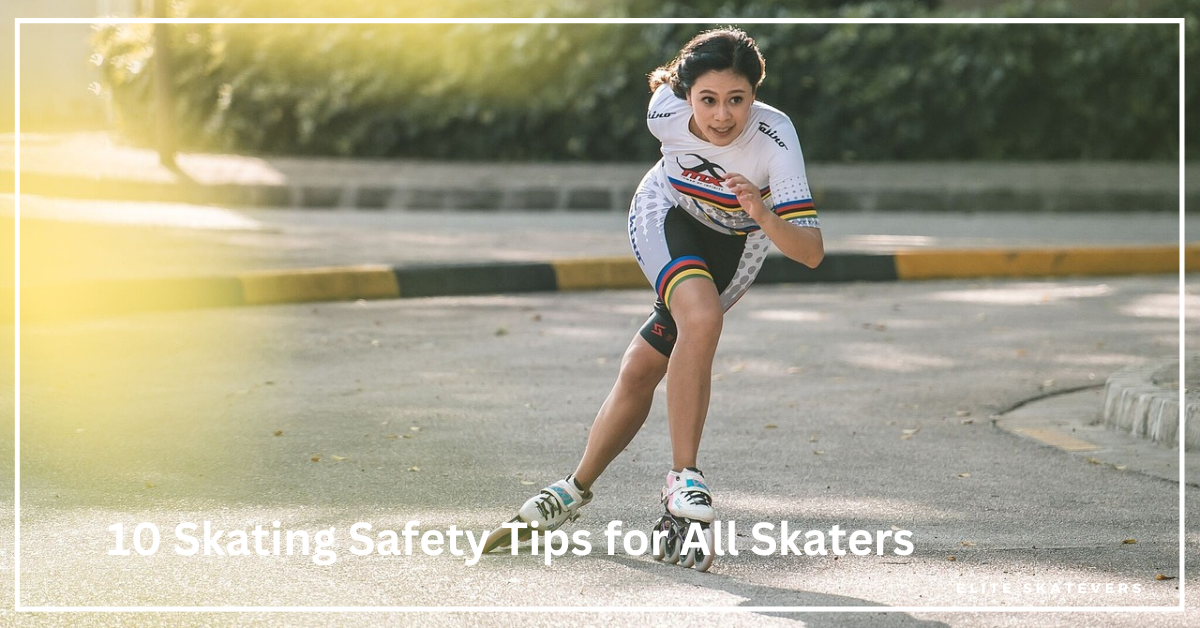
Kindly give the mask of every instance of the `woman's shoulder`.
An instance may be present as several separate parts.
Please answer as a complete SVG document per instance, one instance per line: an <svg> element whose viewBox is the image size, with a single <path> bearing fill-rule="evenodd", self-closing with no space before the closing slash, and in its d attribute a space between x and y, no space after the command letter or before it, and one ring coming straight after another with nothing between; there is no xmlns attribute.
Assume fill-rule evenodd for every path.
<svg viewBox="0 0 1200 628"><path fill-rule="evenodd" d="M684 109L688 108L687 101L676 96L669 85L663 84L658 87L653 93L650 99L649 106L649 119L655 119L655 112L662 114L661 117L668 117L675 113Z"/></svg>
<svg viewBox="0 0 1200 628"><path fill-rule="evenodd" d="M646 122L650 131L657 139L665 144L685 141L688 135L687 124L689 108L687 101L679 99L668 86L660 86L653 95L649 105Z"/></svg>
<svg viewBox="0 0 1200 628"><path fill-rule="evenodd" d="M752 104L752 110L757 118L768 123L783 124L789 126L793 126L792 122L789 116L779 109L767 103L757 100Z"/></svg>
<svg viewBox="0 0 1200 628"><path fill-rule="evenodd" d="M760 141L759 146L764 146L776 149L780 155L789 155L796 151L799 145L799 140L797 131L789 116L780 110L770 105L756 100L752 107L753 112L749 123L755 132L755 136Z"/></svg>

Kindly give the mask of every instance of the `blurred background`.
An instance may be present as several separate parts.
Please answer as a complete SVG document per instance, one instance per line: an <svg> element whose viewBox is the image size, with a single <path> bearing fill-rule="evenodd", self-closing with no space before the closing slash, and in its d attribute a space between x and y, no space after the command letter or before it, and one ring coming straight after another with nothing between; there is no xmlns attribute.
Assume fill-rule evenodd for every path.
<svg viewBox="0 0 1200 628"><path fill-rule="evenodd" d="M25 25L22 35L22 130L28 133L114 129L125 142L152 147L160 138L179 150L249 154L477 160L620 162L654 158L658 148L636 114L646 102L645 75L667 60L697 31L697 25L456 25L135 25ZM808 158L825 162L912 160L1172 160L1178 157L1178 28L1174 25L791 25L754 25L749 29L768 58L768 77L759 96L794 117ZM341 17L655 17L803 17L1195 17L1197 4L1183 0L1085 0L1042 2L984 0L822 1L798 3L777 0L640 3L633 0L487 3L474 0L429 4L359 0L294 3L266 0L229 3L212 0L14 0L0 9L6 16ZM1200 72L1195 20L1189 22L1186 58L1190 78ZM12 89L11 58L0 57L2 90ZM1188 113L1196 113L1196 80L1188 80ZM1200 131L1193 125L1185 140L1194 157ZM0 131L12 131L13 115L0 111ZM0 107L11 109L12 98L0 92ZM0 55L12 55L13 46L0 46Z"/></svg>

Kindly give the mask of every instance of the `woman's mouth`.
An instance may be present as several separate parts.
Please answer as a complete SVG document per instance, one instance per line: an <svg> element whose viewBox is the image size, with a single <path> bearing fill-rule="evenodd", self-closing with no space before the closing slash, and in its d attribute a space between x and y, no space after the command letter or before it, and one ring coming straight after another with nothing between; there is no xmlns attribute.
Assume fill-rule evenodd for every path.
<svg viewBox="0 0 1200 628"><path fill-rule="evenodd" d="M709 127L715 136L724 138L730 135L734 129L733 125L729 126L720 128L713 127Z"/></svg>

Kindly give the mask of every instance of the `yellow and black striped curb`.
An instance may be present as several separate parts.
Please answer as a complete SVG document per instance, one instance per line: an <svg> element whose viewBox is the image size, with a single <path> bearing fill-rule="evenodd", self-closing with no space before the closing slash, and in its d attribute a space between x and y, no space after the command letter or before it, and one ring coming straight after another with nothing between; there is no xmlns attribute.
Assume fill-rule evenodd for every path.
<svg viewBox="0 0 1200 628"><path fill-rule="evenodd" d="M522 263L488 263L437 265L376 265L255 272L229 276L115 280L22 287L22 321L32 322L153 311L271 304L539 292L646 288L647 282L633 258L617 257ZM996 278L1178 273L1180 257L1178 246L1143 247L906 251L883 254L829 253L817 269L810 269L780 256L767 257L756 284L983 278ZM1188 270L1200 269L1200 244L1186 247Z"/></svg>

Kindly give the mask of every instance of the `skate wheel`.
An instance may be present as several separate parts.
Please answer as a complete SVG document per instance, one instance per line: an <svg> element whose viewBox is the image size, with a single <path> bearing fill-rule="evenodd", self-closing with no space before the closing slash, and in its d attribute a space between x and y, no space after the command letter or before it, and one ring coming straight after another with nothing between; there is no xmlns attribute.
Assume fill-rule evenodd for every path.
<svg viewBox="0 0 1200 628"><path fill-rule="evenodd" d="M684 520L679 524L678 531L678 536L681 552L684 546L687 545L687 551L682 553L681 557L678 564L682 567L686 568L690 568L695 564L697 556L697 551L694 538L692 543L687 543L688 539L693 536L693 527L702 525L700 523Z"/></svg>
<svg viewBox="0 0 1200 628"><path fill-rule="evenodd" d="M697 551L694 547L681 557L678 564L682 567L687 568L691 568L695 564Z"/></svg>
<svg viewBox="0 0 1200 628"><path fill-rule="evenodd" d="M653 559L673 565L679 561L680 555L681 543L676 523L670 518L664 516L652 534L655 540L652 552Z"/></svg>
<svg viewBox="0 0 1200 628"><path fill-rule="evenodd" d="M711 552L706 552L698 549L694 551L694 569L701 572L707 571L714 562L715 554ZM705 529L704 533L707 546L711 550L713 547L713 534L711 529Z"/></svg>
<svg viewBox="0 0 1200 628"><path fill-rule="evenodd" d="M703 547L697 547L695 542L689 545L688 551L679 562L680 566L687 568L695 568L700 571L705 571L711 566L714 556L712 552L713 548L713 533L711 528L706 524L695 522L685 522L685 527L681 527L680 546L691 534L692 526L700 526L701 538L696 539L707 547L708 551Z"/></svg>

